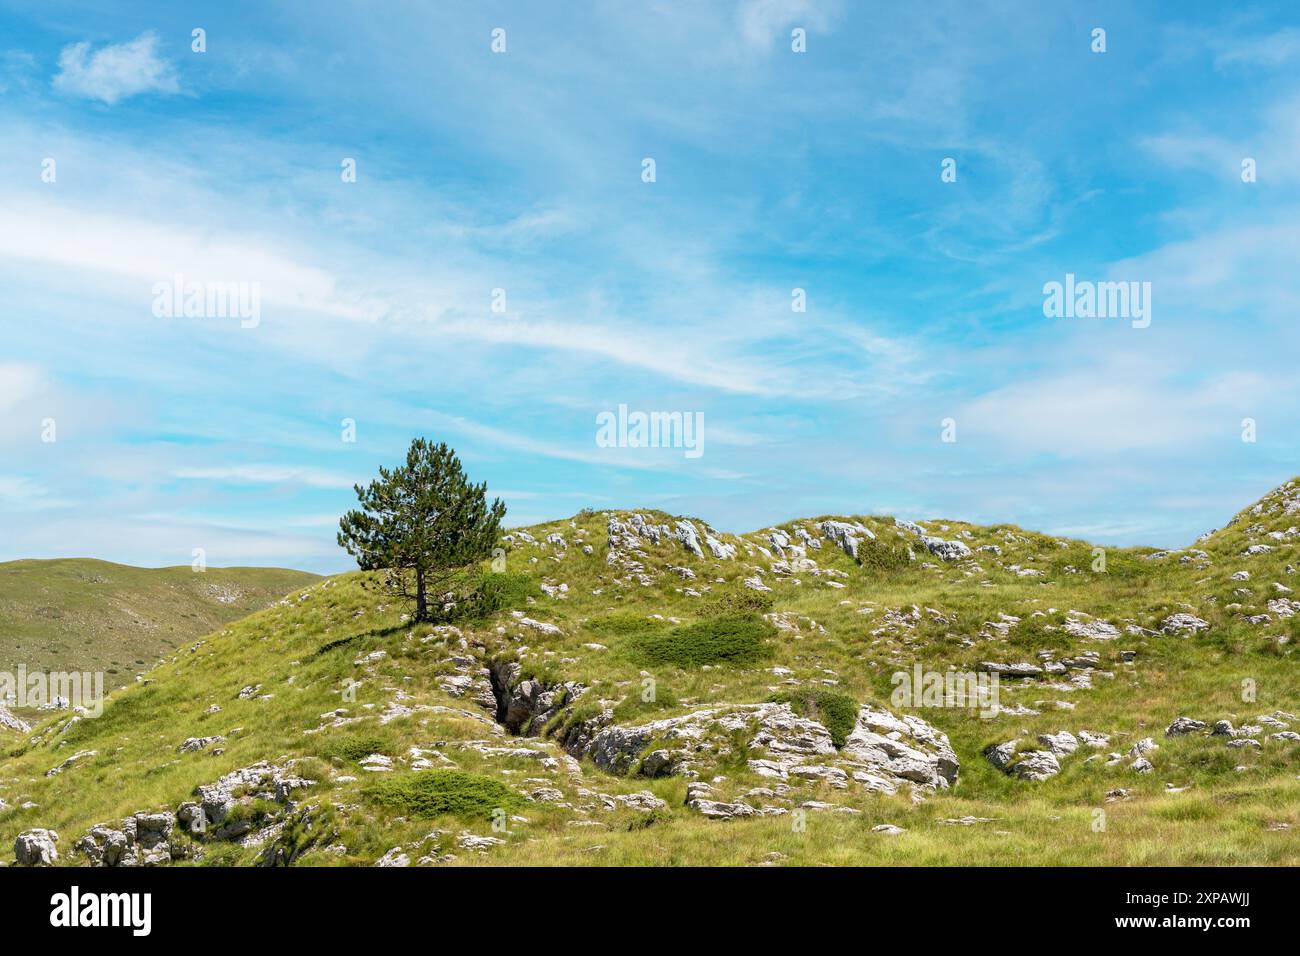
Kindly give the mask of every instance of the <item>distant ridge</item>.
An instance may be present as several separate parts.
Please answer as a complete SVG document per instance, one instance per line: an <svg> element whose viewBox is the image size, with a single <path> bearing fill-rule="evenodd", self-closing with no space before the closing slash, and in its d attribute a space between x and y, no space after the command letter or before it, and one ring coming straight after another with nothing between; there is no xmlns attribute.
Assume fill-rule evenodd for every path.
<svg viewBox="0 0 1300 956"><path fill-rule="evenodd" d="M284 595L319 579L314 573L274 568L211 568L199 573L188 567L140 568L87 558L0 562L0 670L15 671L20 663L28 670L66 670L103 671L106 690L127 684L177 646L267 606Z"/></svg>

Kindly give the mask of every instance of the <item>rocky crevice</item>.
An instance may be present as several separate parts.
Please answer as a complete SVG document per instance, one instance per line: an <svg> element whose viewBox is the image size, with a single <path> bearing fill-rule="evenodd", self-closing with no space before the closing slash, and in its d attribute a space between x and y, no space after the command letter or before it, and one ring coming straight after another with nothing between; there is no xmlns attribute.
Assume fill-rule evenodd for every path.
<svg viewBox="0 0 1300 956"><path fill-rule="evenodd" d="M539 737L547 725L569 705L586 691L585 685L575 682L547 684L532 677L524 677L521 664L516 661L491 661L486 664L495 704L495 720L513 736Z"/></svg>

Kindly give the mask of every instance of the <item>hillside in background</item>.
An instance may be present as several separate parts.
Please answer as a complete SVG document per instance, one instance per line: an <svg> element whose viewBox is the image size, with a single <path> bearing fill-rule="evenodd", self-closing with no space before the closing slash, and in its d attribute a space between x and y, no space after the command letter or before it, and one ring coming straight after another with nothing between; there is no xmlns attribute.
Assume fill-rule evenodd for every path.
<svg viewBox="0 0 1300 956"><path fill-rule="evenodd" d="M198 641L185 640L143 681L115 692L98 720L60 713L23 736L6 733L0 772L0 837L22 863L57 854L58 865L219 864L411 865L524 864L1300 864L1300 673L1297 669L1300 484L1291 481L1184 550L1103 549L1014 527L853 515L807 519L733 537L700 521L652 512L592 512L507 534L505 572L483 571L439 624L415 624L361 572L325 579ZM922 672L999 674L998 707L981 711L922 699L898 703L895 675Z"/></svg>
<svg viewBox="0 0 1300 956"><path fill-rule="evenodd" d="M0 563L0 670L13 672L23 663L28 670L103 671L106 689L125 685L179 646L267 606L287 594L316 580L317 574L274 568L210 568L200 574L187 566L155 569L139 568L90 559L26 560Z"/></svg>

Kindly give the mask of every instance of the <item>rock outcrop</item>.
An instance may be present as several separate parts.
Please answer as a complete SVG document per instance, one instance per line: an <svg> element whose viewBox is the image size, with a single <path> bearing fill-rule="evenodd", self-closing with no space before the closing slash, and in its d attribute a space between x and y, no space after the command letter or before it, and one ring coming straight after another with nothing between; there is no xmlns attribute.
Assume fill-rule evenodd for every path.
<svg viewBox="0 0 1300 956"><path fill-rule="evenodd" d="M86 856L93 866L126 867L160 865L186 856L185 848L179 843L173 844L176 821L175 815L168 812L142 813L123 819L120 830L101 824L93 827L74 845L74 849Z"/></svg>
<svg viewBox="0 0 1300 956"><path fill-rule="evenodd" d="M0 727L9 730L22 734L30 733L31 729L30 725L13 714L4 706L0 704Z"/></svg>
<svg viewBox="0 0 1300 956"><path fill-rule="evenodd" d="M875 540L875 535L871 530L859 522L850 523L834 520L827 520L820 523L818 527L825 536L839 546L852 559L857 560L861 540Z"/></svg>
<svg viewBox="0 0 1300 956"><path fill-rule="evenodd" d="M270 802L286 808L292 805L291 797L299 789L313 785L314 781L303 779L288 769L263 762L230 772L213 783L195 787L196 800L182 803L175 815L181 829L197 837L215 840L227 840L243 837L256 827L270 825L269 815L259 812Z"/></svg>
<svg viewBox="0 0 1300 956"><path fill-rule="evenodd" d="M643 514L633 513L624 520L610 514L607 524L608 542L607 564L626 563L631 556L645 557L645 547L676 540L687 552L703 558L705 546L713 557L721 559L735 558L735 545L723 543L706 524L703 536L693 521L683 519L675 521L674 525L652 523Z"/></svg>
<svg viewBox="0 0 1300 956"><path fill-rule="evenodd" d="M835 787L847 788L853 780L869 791L893 793L906 784L929 789L947 788L956 782L960 765L945 735L918 717L897 715L869 705L861 706L855 726L840 750L836 750L829 732L820 722L797 715L786 703L763 703L712 708L636 726L613 725L609 712L570 731L564 744L573 757L589 757L597 766L609 772L650 777L677 775L696 777L708 771L722 758L743 756L752 772L784 782L824 780ZM744 754L737 755L734 748L743 740Z"/></svg>
<svg viewBox="0 0 1300 956"><path fill-rule="evenodd" d="M294 774L290 769L263 762L228 773L211 784L195 787L196 801L183 802L175 813L164 811L138 812L122 820L120 826L96 824L73 845L93 866L112 867L156 866L190 856L197 841L236 840L247 846L268 845L263 854L263 863L286 862L275 842L288 815L298 809L291 797L296 791L315 784Z"/></svg>

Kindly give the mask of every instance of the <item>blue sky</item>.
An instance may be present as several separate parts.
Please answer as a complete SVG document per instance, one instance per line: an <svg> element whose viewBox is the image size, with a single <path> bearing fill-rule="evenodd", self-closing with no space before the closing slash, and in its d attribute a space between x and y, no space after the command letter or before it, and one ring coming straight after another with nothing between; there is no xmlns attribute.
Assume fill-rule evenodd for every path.
<svg viewBox="0 0 1300 956"><path fill-rule="evenodd" d="M352 490L420 434L452 444L473 476L506 500L512 525L566 516L583 507L658 507L737 532L808 514L873 513L1009 522L1106 543L1181 546L1296 472L1300 347L1300 17L1292 4L1127 3L909 4L750 0L685 3L331 3L276 4L0 4L0 559L83 555L148 565L185 564L200 546L211 565L278 564L329 572L349 566L333 535ZM1151 282L1151 327L1114 319L1045 318L1043 286L1064 277ZM597 446L596 415L618 408L704 413L705 451ZM261 319L155 316L152 287L178 274L192 281L257 283ZM1242 418L1256 420L1257 442L1242 442ZM792 29L806 30L807 52L791 51ZM206 30L207 52L191 50L192 29ZM791 310L793 288L806 289L807 311ZM1257 182L1241 181L1244 158L1256 160ZM956 160L957 181L941 181L943 159ZM489 47L496 27L507 31L504 54ZM342 441L342 420L356 421L356 442ZM1106 52L1091 51L1096 27L1106 30ZM493 289L505 289L506 312L492 311ZM941 441L944 419L956 421L956 442Z"/></svg>

